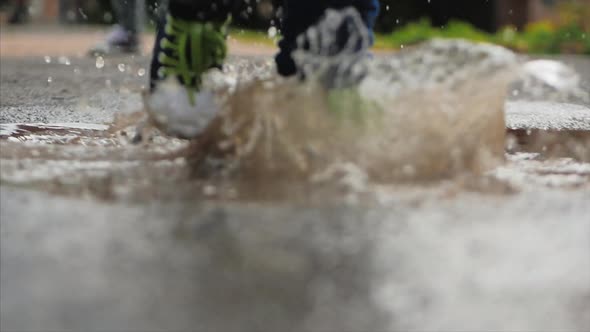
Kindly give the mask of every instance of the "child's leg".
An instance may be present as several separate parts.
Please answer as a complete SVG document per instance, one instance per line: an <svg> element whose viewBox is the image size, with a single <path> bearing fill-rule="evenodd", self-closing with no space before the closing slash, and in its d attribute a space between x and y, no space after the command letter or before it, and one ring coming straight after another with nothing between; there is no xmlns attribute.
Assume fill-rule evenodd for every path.
<svg viewBox="0 0 590 332"><path fill-rule="evenodd" d="M363 20L371 32L375 25L378 15L379 15L380 5L378 0L357 0L354 5L359 12Z"/></svg>
<svg viewBox="0 0 590 332"><path fill-rule="evenodd" d="M283 38L279 43L280 51L276 58L278 70L281 75L288 76L295 74L297 69L291 55L292 51L296 48L296 38L321 19L326 9L330 8L339 9L350 7L356 8L369 30L373 29L379 10L379 4L378 0L285 0L285 13L282 30Z"/></svg>
<svg viewBox="0 0 590 332"><path fill-rule="evenodd" d="M207 22L211 21L218 22L222 22L226 20L229 14L230 14L235 2L234 0L169 0L169 12L173 17L189 21L194 21Z"/></svg>
<svg viewBox="0 0 590 332"><path fill-rule="evenodd" d="M201 90L202 74L213 67L218 67L222 65L227 53L226 42L226 24L233 0L171 0L166 15L159 24L152 60L150 75L151 92L144 100L144 105L153 123L170 135L186 138L193 138L200 134L218 114L219 108L214 93L205 89ZM180 85L161 84L166 80L177 81Z"/></svg>
<svg viewBox="0 0 590 332"><path fill-rule="evenodd" d="M295 74L297 69L291 55L292 51L296 48L296 38L319 20L328 8L339 9L352 6L357 9L368 28L372 31L379 9L379 0L285 0L284 5L285 15L282 30L283 38L279 44L280 51L276 58L278 70L280 74L287 76ZM236 1L232 0L170 0L169 7L170 17L189 22L222 22L226 20ZM166 39L165 21L160 24L154 50L151 73L152 85L166 76L162 74L162 63L159 59L160 55L166 52L162 48L162 40Z"/></svg>

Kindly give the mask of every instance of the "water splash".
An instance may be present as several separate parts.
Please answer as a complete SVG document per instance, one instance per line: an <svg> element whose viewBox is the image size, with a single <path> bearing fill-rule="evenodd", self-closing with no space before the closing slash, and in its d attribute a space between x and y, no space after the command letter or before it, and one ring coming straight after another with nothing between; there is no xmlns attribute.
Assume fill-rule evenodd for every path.
<svg viewBox="0 0 590 332"><path fill-rule="evenodd" d="M194 162L200 163L209 156L222 156L239 177L254 178L276 177L310 181L332 169L354 169L337 165L356 165L354 173L370 181L429 180L467 172L482 172L495 166L503 159L505 128L503 106L508 85L515 77L516 55L499 47L458 42L436 41L383 60L364 60L365 74L357 88L339 89L325 89L325 80L308 79L305 84L273 78L239 85L224 103L219 116L202 134L192 157ZM338 87L348 79L333 82ZM343 73L328 65L329 71ZM445 66L438 71L436 66Z"/></svg>
<svg viewBox="0 0 590 332"><path fill-rule="evenodd" d="M579 103L586 104L590 104L590 91L581 87L581 78L573 69L560 62L551 60L534 60L525 63L522 67L519 80L515 84L515 88L519 93L521 98L538 101L570 102L574 101Z"/></svg>
<svg viewBox="0 0 590 332"><path fill-rule="evenodd" d="M194 93L185 89L172 81L162 83L151 95L145 97L146 110L152 118L154 123L162 130L169 135L187 138L195 137L205 129L217 115L218 111L218 107L213 94L207 88L196 94L196 105L191 105L188 93Z"/></svg>
<svg viewBox="0 0 590 332"><path fill-rule="evenodd" d="M358 13L353 7L341 10L327 10L325 18L316 25L310 28L297 39L298 49L293 52L293 57L302 75L311 80L321 82L325 88L345 88L354 86L364 78L367 72L368 50L371 44L370 34Z"/></svg>
<svg viewBox="0 0 590 332"><path fill-rule="evenodd" d="M105 64L105 61L103 57L102 56L98 56L96 59L96 61L95 65L97 69L101 69L104 68Z"/></svg>
<svg viewBox="0 0 590 332"><path fill-rule="evenodd" d="M156 123L167 132L196 138L189 156L195 167L200 168L212 159L222 161L225 174L248 179L292 179L301 182L312 182L323 174L341 174L344 182L351 183L350 174L366 182L424 181L452 177L459 174L482 174L503 162L505 149L506 131L504 108L509 86L517 81L536 82L527 85L528 91L543 82L562 92L573 91L578 85L574 78L560 71L548 76L535 76L538 63L531 62L502 47L459 40L434 40L387 57L370 58L365 51L368 46L370 36L355 11L329 11L325 20L299 38L300 50L293 54L306 81L284 80L270 74L272 66L264 64L254 70L242 71L241 67L253 64L237 64L223 73L213 72L205 76L203 106L183 113L169 101L149 106ZM338 41L341 31L350 38L342 42Z"/></svg>

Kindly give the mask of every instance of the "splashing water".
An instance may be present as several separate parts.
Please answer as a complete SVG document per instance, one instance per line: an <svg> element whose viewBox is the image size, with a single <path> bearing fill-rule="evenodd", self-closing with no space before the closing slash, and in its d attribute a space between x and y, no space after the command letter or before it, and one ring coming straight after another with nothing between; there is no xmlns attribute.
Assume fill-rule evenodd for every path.
<svg viewBox="0 0 590 332"><path fill-rule="evenodd" d="M581 88L581 80L578 74L571 68L559 62L550 60L534 60L528 62L523 65L519 81L515 85L516 90L529 100L550 100L556 102L568 102L575 101L586 104L590 103L590 92Z"/></svg>
<svg viewBox="0 0 590 332"><path fill-rule="evenodd" d="M557 93L578 93L576 79L566 70L555 70L547 77L538 74L536 68L541 64L533 62L523 65L525 61L510 51L501 47L458 40L435 40L388 57L371 58L367 53L369 35L357 13L345 10L341 12L329 11L325 20L299 38L300 50L293 55L306 78L305 83L268 76L270 65L248 77L221 78L219 74L209 74L204 84L210 93L199 113L174 111L166 113L163 121L153 114L162 112L156 107L149 107L155 121L169 133L184 131L183 137L199 137L193 142L189 158L199 168L211 159L220 160L234 176L251 179L274 178L313 181L335 167L372 182L419 181L446 178L459 174L471 173L480 174L503 162L506 128L503 109L509 85L520 79L533 92L536 80L552 88ZM343 30L350 38L342 43L339 39ZM169 104L164 95L160 97L160 105ZM175 127L173 118L182 119Z"/></svg>

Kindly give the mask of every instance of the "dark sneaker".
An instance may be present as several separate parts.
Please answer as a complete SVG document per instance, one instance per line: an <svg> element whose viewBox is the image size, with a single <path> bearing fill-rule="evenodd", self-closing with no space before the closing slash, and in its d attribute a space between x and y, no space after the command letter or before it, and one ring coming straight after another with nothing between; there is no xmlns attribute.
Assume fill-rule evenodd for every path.
<svg viewBox="0 0 590 332"><path fill-rule="evenodd" d="M118 25L115 25L104 41L98 44L89 51L89 54L93 56L97 56L138 53L139 49L139 39L136 33L129 31Z"/></svg>

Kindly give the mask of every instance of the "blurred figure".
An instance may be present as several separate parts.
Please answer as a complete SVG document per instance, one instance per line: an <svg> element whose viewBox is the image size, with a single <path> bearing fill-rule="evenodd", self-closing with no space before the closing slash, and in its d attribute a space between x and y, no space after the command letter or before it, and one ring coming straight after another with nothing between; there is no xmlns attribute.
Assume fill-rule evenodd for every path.
<svg viewBox="0 0 590 332"><path fill-rule="evenodd" d="M21 24L26 22L29 18L29 5L28 0L15 0L14 3L14 8L12 13L8 21L9 24Z"/></svg>
<svg viewBox="0 0 590 332"><path fill-rule="evenodd" d="M114 25L110 32L106 37L105 40L90 50L90 54L95 56L117 54L129 54L139 52L141 26L143 23L143 19L145 7L145 0L112 0L111 2L118 24Z"/></svg>

